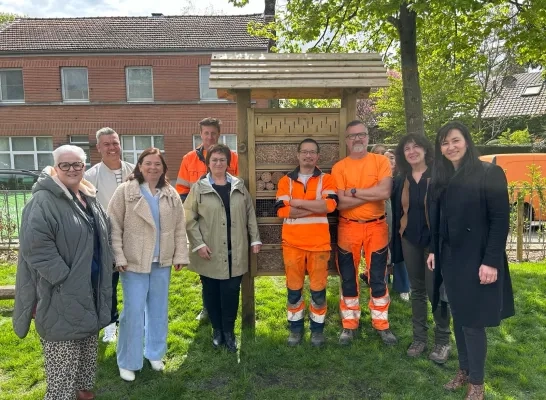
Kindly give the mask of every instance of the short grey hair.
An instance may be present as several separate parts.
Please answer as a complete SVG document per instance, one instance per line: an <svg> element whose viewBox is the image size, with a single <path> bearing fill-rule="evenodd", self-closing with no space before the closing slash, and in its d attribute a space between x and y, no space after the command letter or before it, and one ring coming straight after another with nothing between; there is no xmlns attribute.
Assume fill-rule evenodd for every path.
<svg viewBox="0 0 546 400"><path fill-rule="evenodd" d="M98 143L100 137L102 136L106 136L114 134L117 134L117 132L111 128L109 127L103 127L96 132L96 139Z"/></svg>
<svg viewBox="0 0 546 400"><path fill-rule="evenodd" d="M87 156L83 149L77 146L71 145L62 145L56 149L52 152L54 160L54 165L57 165L60 157L65 154L73 154L77 155L84 164L86 163Z"/></svg>

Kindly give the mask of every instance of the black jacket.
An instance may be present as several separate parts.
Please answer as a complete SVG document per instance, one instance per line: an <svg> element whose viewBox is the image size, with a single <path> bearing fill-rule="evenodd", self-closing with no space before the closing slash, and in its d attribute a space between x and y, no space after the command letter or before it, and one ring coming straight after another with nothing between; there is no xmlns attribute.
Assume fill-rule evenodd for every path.
<svg viewBox="0 0 546 400"><path fill-rule="evenodd" d="M498 326L501 320L515 314L514 301L511 282L505 250L509 226L509 201L506 177L501 167L482 161L471 171L456 173L445 190L439 201L429 197L430 206L429 211L431 226L431 246L434 250L435 258L435 266L434 293L432 305L434 310L438 305L440 284L444 282L450 305L460 324L469 327ZM481 285L478 274L482 264L497 268L499 277L494 284ZM448 234L451 257L443 260L440 251L440 228ZM440 225L443 220L447 224L447 228Z"/></svg>

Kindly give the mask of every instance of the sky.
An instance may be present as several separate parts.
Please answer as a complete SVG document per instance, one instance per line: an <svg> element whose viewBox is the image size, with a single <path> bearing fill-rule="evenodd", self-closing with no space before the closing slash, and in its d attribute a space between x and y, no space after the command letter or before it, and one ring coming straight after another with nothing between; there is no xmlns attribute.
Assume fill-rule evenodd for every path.
<svg viewBox="0 0 546 400"><path fill-rule="evenodd" d="M30 17L80 17L103 16L149 16L153 13L162 13L166 15L212 14L247 14L262 13L264 8L264 0L250 0L248 5L243 8L237 8L228 3L228 0L0 0L0 12L13 13Z"/></svg>

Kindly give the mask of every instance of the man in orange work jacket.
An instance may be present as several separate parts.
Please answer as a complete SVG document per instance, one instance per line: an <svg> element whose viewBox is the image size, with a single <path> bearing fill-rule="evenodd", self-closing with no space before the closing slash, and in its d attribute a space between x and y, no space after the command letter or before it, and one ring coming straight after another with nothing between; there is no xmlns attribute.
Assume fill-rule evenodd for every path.
<svg viewBox="0 0 546 400"><path fill-rule="evenodd" d="M278 184L276 208L278 217L284 218L282 230L282 243L288 293L287 311L290 333L287 345L296 346L302 342L305 304L302 294L306 270L309 274L311 295L310 314L311 345L320 346L325 342L323 332L327 306L326 299L327 271L331 248L327 214L335 210L337 203L337 197L335 183L331 175L323 173L316 167L319 156L319 145L314 139L306 138L298 146L298 155L299 167L282 178Z"/></svg>
<svg viewBox="0 0 546 400"><path fill-rule="evenodd" d="M358 119L347 124L345 135L349 155L334 165L332 173L336 183L339 200L338 208L339 212L337 264L341 280L341 292L340 307L343 329L339 339L341 345L349 345L355 336L359 325L360 314L358 273L362 249L365 253L367 274L369 278L370 292L369 306L373 327L379 334L384 343L388 345L396 344L397 340L389 328L388 313L390 298L385 279L388 249L388 229L385 213L385 200L390 197L392 184L391 171L388 159L384 156L367 152L369 136L367 127Z"/></svg>
<svg viewBox="0 0 546 400"><path fill-rule="evenodd" d="M182 159L176 183L176 189L183 202L189 193L191 186L204 175L208 172L205 161L206 155L206 150L211 146L218 143L220 135L220 130L221 120L214 118L205 118L199 122L200 134L202 141L202 145L186 154ZM228 167L227 172L234 176L238 176L238 154L232 151L231 154L231 161Z"/></svg>
<svg viewBox="0 0 546 400"><path fill-rule="evenodd" d="M202 141L202 145L186 154L182 159L175 187L182 201L184 202L189 193L191 186L209 171L205 163L206 151L211 146L218 143L220 135L220 130L221 120L209 117L204 119L199 122L200 134ZM231 154L231 161L228 167L227 172L234 176L238 176L238 154L232 151ZM203 302L203 307L197 318L199 320L205 320L209 317Z"/></svg>

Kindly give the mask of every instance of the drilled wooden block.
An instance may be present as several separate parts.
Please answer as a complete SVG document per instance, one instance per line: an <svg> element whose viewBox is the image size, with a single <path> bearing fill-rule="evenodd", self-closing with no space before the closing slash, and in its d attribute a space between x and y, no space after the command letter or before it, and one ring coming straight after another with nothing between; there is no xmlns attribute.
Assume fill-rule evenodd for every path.
<svg viewBox="0 0 546 400"><path fill-rule="evenodd" d="M283 135L290 136L295 134L312 136L313 134L330 135L337 135L339 131L339 114L305 114L299 113L294 115L280 114L257 115L254 122L255 126L254 128L257 136L266 135Z"/></svg>
<svg viewBox="0 0 546 400"><path fill-rule="evenodd" d="M257 199L256 202L256 215L259 217L277 217L275 206L276 200L274 199Z"/></svg>
<svg viewBox="0 0 546 400"><path fill-rule="evenodd" d="M284 275L284 267L282 255L282 250L265 250L258 253L257 258L257 269L258 273L262 272L269 273L276 273L279 275Z"/></svg>
<svg viewBox="0 0 546 400"><path fill-rule="evenodd" d="M261 240L263 244L282 244L282 225L259 225L259 231Z"/></svg>
<svg viewBox="0 0 546 400"><path fill-rule="evenodd" d="M291 164L296 165L298 164L297 155L297 143L256 143L256 164ZM336 163L339 159L339 143L326 143L320 145L320 163ZM259 177L263 180L262 176Z"/></svg>

